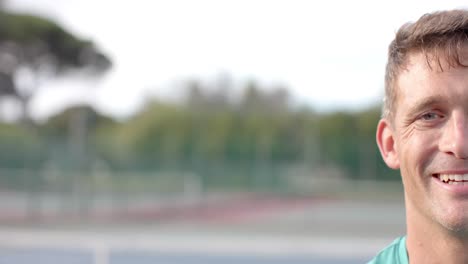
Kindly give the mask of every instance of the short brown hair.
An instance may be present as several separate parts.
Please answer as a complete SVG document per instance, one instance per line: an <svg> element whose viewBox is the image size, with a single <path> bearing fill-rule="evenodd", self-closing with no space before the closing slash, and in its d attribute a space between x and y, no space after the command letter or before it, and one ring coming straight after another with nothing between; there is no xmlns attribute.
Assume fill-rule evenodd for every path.
<svg viewBox="0 0 468 264"><path fill-rule="evenodd" d="M441 70L443 70L441 59L448 62L449 67L462 66L467 66L462 63L461 51L468 42L468 10L451 10L449 11L441 11L423 15L419 20L413 23L408 23L402 26L396 34L395 38L389 46L388 55L388 59L385 76L385 95L382 112L382 116L390 119L394 118L392 114L395 110L395 103L397 96L397 92L396 85L399 74L404 70L408 61L409 54L421 52L425 55L430 69L434 64Z"/></svg>

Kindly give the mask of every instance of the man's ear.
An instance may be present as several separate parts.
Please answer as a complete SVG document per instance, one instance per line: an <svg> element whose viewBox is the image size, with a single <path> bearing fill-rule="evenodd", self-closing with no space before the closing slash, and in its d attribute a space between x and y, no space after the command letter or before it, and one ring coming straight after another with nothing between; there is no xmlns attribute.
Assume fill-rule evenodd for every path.
<svg viewBox="0 0 468 264"><path fill-rule="evenodd" d="M394 132L389 121L385 119L381 119L379 122L377 127L376 138L379 149L383 159L387 166L393 169L399 169L400 163L399 158L396 147L394 137Z"/></svg>

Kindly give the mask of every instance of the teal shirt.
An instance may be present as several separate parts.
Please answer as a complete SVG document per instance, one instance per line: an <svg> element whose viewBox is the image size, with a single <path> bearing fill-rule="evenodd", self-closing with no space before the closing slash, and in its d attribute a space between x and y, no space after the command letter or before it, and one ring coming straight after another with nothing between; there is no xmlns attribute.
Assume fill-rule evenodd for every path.
<svg viewBox="0 0 468 264"><path fill-rule="evenodd" d="M366 264L408 264L409 262L406 247L406 235L397 239L391 244L381 251L374 259Z"/></svg>

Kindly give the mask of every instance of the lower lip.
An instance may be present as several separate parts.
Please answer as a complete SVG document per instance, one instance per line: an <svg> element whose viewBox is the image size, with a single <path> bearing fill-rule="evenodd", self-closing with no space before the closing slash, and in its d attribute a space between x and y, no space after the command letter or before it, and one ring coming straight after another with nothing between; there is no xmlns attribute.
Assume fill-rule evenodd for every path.
<svg viewBox="0 0 468 264"><path fill-rule="evenodd" d="M450 184L442 182L438 177L433 177L434 181L440 186L444 189L456 195L467 195L468 197L468 182L464 182L463 184Z"/></svg>

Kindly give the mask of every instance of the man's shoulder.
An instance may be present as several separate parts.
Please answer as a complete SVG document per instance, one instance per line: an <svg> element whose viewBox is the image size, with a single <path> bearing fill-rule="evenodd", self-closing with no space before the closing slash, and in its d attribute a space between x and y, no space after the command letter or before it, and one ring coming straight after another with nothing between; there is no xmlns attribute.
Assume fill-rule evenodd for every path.
<svg viewBox="0 0 468 264"><path fill-rule="evenodd" d="M396 239L388 246L381 251L379 253L375 258L371 260L368 264L408 264L408 259L406 249L406 237L404 236Z"/></svg>

